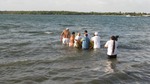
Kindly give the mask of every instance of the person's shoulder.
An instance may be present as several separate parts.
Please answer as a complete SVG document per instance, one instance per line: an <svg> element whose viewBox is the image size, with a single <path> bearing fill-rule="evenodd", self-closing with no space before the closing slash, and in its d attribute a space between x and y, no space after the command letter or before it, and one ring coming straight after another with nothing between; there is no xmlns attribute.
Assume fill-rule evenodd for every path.
<svg viewBox="0 0 150 84"><path fill-rule="evenodd" d="M100 39L100 37L99 36L96 36L92 37L92 39Z"/></svg>
<svg viewBox="0 0 150 84"><path fill-rule="evenodd" d="M78 38L79 36L78 35L74 36Z"/></svg>
<svg viewBox="0 0 150 84"><path fill-rule="evenodd" d="M79 36L79 38L82 38L82 36Z"/></svg>
<svg viewBox="0 0 150 84"><path fill-rule="evenodd" d="M63 32L66 32L66 30L63 30Z"/></svg>
<svg viewBox="0 0 150 84"><path fill-rule="evenodd" d="M109 40L105 43L110 43L112 41L110 40Z"/></svg>
<svg viewBox="0 0 150 84"><path fill-rule="evenodd" d="M95 36L96 38L100 38L100 36Z"/></svg>
<svg viewBox="0 0 150 84"><path fill-rule="evenodd" d="M79 38L77 37L79 36L75 36L75 39Z"/></svg>

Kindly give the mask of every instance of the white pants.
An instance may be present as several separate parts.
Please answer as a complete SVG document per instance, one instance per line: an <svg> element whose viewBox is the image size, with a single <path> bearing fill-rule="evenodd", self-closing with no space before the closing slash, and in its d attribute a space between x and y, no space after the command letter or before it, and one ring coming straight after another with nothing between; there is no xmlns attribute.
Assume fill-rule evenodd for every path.
<svg viewBox="0 0 150 84"><path fill-rule="evenodd" d="M63 38L62 40L63 44L69 44L69 38Z"/></svg>

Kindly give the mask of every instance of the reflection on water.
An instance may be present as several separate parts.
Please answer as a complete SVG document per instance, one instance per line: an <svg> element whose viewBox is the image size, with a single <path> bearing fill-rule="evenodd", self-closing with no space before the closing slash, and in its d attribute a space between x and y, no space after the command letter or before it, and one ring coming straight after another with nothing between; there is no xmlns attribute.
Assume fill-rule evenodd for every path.
<svg viewBox="0 0 150 84"><path fill-rule="evenodd" d="M106 63L106 65L105 72L109 73L113 73L117 71L116 65L117 63L117 58L112 58L114 59L108 59Z"/></svg>

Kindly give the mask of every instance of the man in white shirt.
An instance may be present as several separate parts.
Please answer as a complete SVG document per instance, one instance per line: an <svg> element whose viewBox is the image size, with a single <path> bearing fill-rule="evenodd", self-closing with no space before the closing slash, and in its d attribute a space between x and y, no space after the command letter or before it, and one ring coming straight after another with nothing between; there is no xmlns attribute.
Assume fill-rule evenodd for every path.
<svg viewBox="0 0 150 84"><path fill-rule="evenodd" d="M111 36L110 40L106 42L107 43L103 46L107 48L107 54L109 58L116 58L117 56L117 52L118 42L116 41L116 37L115 36Z"/></svg>
<svg viewBox="0 0 150 84"><path fill-rule="evenodd" d="M75 38L74 48L75 47L81 47L81 40L82 38L80 33L79 32Z"/></svg>
<svg viewBox="0 0 150 84"><path fill-rule="evenodd" d="M100 48L100 36L98 36L98 32L95 32L94 35L95 36L91 38L91 40L94 44L94 47L92 48Z"/></svg>

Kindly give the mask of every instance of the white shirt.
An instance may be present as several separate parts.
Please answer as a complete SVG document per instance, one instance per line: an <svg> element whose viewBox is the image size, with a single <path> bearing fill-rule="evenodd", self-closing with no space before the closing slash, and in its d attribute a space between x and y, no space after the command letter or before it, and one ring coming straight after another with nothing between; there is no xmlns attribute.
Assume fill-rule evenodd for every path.
<svg viewBox="0 0 150 84"><path fill-rule="evenodd" d="M76 40L81 40L82 38L82 37L77 35L77 37L76 35L74 42L75 40L74 46L74 47L78 47L78 42Z"/></svg>
<svg viewBox="0 0 150 84"><path fill-rule="evenodd" d="M100 48L100 37L99 36L95 36L90 39L94 42L94 48Z"/></svg>
<svg viewBox="0 0 150 84"><path fill-rule="evenodd" d="M107 55L117 55L117 51L118 43L119 42L115 41L115 48L114 53L112 53L113 49L113 40L110 40L106 42L105 47L107 47Z"/></svg>
<svg viewBox="0 0 150 84"><path fill-rule="evenodd" d="M75 38L75 43L76 41L77 40L81 40L82 38L82 37L77 35Z"/></svg>

